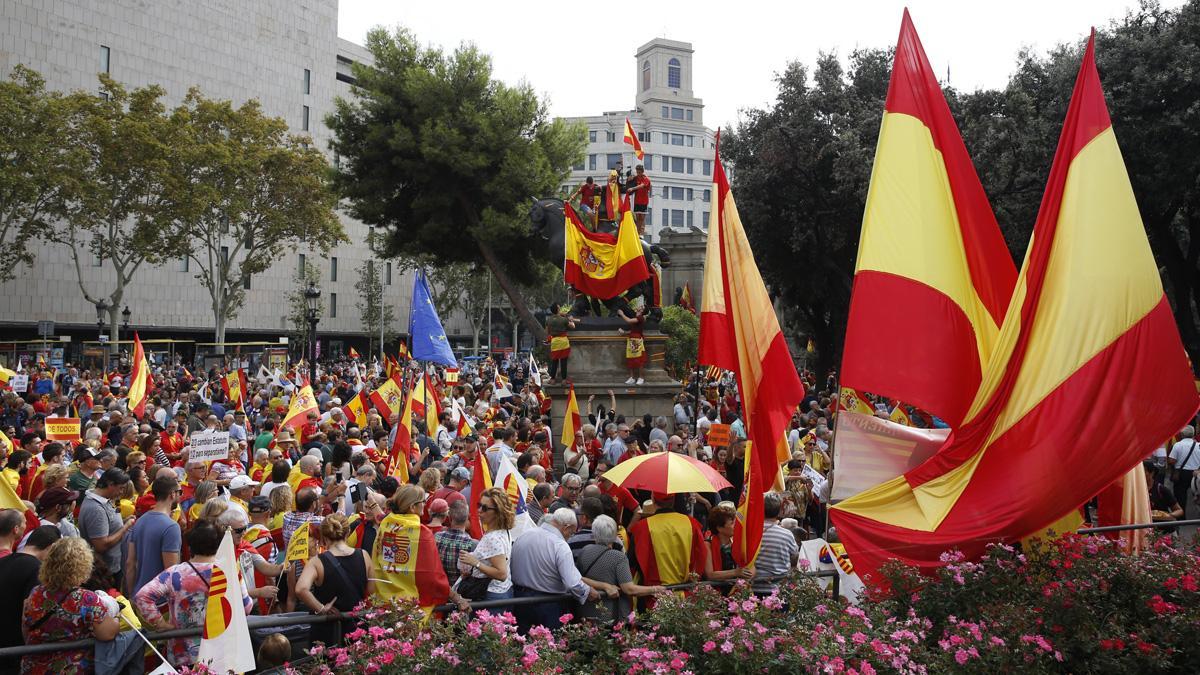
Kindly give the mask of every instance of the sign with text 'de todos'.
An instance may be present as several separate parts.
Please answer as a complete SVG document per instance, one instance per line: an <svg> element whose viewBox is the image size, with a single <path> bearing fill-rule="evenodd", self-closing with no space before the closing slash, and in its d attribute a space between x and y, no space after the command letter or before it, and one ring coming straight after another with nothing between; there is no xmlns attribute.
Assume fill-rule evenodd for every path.
<svg viewBox="0 0 1200 675"><path fill-rule="evenodd" d="M80 418L60 418L47 418L45 421L46 440L59 441L78 441L80 438Z"/></svg>

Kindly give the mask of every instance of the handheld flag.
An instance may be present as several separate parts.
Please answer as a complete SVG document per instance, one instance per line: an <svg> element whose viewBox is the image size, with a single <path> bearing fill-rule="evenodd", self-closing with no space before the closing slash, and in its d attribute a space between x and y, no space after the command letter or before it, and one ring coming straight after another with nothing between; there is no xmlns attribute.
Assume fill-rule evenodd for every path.
<svg viewBox="0 0 1200 675"><path fill-rule="evenodd" d="M483 532L478 512L479 503L482 493L493 486L488 459L483 452L479 452L474 462L470 496L469 521L469 528L472 538L479 539L483 536Z"/></svg>
<svg viewBox="0 0 1200 675"><path fill-rule="evenodd" d="M364 391L360 390L353 395L344 407L348 419L352 420L355 424L361 428L365 427L367 423L367 415L366 411L367 405L367 398Z"/></svg>
<svg viewBox="0 0 1200 675"><path fill-rule="evenodd" d="M529 357L528 368L530 379L533 383L539 387L542 387L542 381L540 369L532 352L530 352Z"/></svg>
<svg viewBox="0 0 1200 675"><path fill-rule="evenodd" d="M679 305L683 307L691 313L696 314L696 309L693 294L690 285L690 281L686 281L680 296Z"/></svg>
<svg viewBox="0 0 1200 675"><path fill-rule="evenodd" d="M445 370L445 380L447 384L456 384L459 382L460 372L457 367L452 367Z"/></svg>
<svg viewBox="0 0 1200 675"><path fill-rule="evenodd" d="M992 352L1017 273L1000 230L909 15L904 11L863 219L839 381L843 385L895 397L929 411L956 427L964 418ZM886 327L894 339L878 340L879 329Z"/></svg>
<svg viewBox="0 0 1200 675"><path fill-rule="evenodd" d="M906 426L912 426L912 422L911 419L905 410L903 404L898 402L889 416L890 420Z"/></svg>
<svg viewBox="0 0 1200 675"><path fill-rule="evenodd" d="M623 142L632 146L637 159L641 162L644 158L644 152L635 132L628 117L626 117L625 122Z"/></svg>
<svg viewBox="0 0 1200 675"><path fill-rule="evenodd" d="M566 242L565 246L564 275L566 282L580 292L602 300L611 299L634 285L650 277L632 213L627 210L621 220L617 236L600 232L590 232L582 223L570 204L564 204Z"/></svg>
<svg viewBox="0 0 1200 675"><path fill-rule="evenodd" d="M414 280L410 320L410 332L413 341L412 357L420 361L427 361L447 366L458 366L454 356L436 309L433 304L432 294L423 270L418 270Z"/></svg>
<svg viewBox="0 0 1200 675"><path fill-rule="evenodd" d="M766 288L756 264L720 159L718 139L714 154L714 196L717 202L710 218L699 343L699 361L736 372L738 391L742 393L744 416L750 447L746 454L752 466L748 473L746 515L741 528L742 537L735 538L734 554L740 565L748 564L756 558L763 531L763 493L773 482L782 462L789 458L786 432L792 413L803 398L805 393Z"/></svg>
<svg viewBox="0 0 1200 675"><path fill-rule="evenodd" d="M499 399L510 397L514 395L510 387L510 381L508 377L500 373L497 368L494 376L493 389L493 397Z"/></svg>
<svg viewBox="0 0 1200 675"><path fill-rule="evenodd" d="M415 437L412 426L412 420L416 385L414 391L410 391L396 426L389 461L390 474L396 478L402 486L410 481L409 465L411 457L411 451Z"/></svg>
<svg viewBox="0 0 1200 675"><path fill-rule="evenodd" d="M244 592L231 532L227 529L212 566L208 586L208 595L204 626L197 657L197 661L206 665L213 673L243 673L253 671L256 667L255 658L245 614L249 599Z"/></svg>
<svg viewBox="0 0 1200 675"><path fill-rule="evenodd" d="M502 456L499 464L493 486L503 489L511 500L515 513L514 524L510 531L510 535L515 539L520 537L526 531L534 526L527 510L528 492L529 488L528 483L524 477L520 475L512 459ZM487 463L486 458L479 458L481 463Z"/></svg>
<svg viewBox="0 0 1200 675"><path fill-rule="evenodd" d="M272 382L272 374L270 370L268 370L265 364L261 364L256 374L256 381L262 386L266 386Z"/></svg>
<svg viewBox="0 0 1200 675"><path fill-rule="evenodd" d="M141 419L144 415L146 403L152 386L149 374L149 367L140 338L135 331L134 340L134 349L128 394L128 408L136 418Z"/></svg>
<svg viewBox="0 0 1200 675"><path fill-rule="evenodd" d="M567 447L573 447L575 442L575 437L576 433L581 427L581 418L574 388L575 387L571 386L569 392L566 408L564 413L563 428L561 439L561 443Z"/></svg>
<svg viewBox="0 0 1200 675"><path fill-rule="evenodd" d="M860 392L852 388L846 387L841 387L838 399L838 410L844 410L864 414L869 416L875 414L871 406L867 397Z"/></svg>
<svg viewBox="0 0 1200 675"><path fill-rule="evenodd" d="M410 360L410 356L407 343L404 339L400 339L398 347L398 358L395 365L402 366Z"/></svg>
<svg viewBox="0 0 1200 675"><path fill-rule="evenodd" d="M418 378L414 383L409 396L410 412L424 419L427 433L431 436L436 435L441 409L440 399L433 385L429 375L425 374L422 378Z"/></svg>
<svg viewBox="0 0 1200 675"><path fill-rule="evenodd" d="M388 377L382 385L370 394L369 399L375 409L385 416L386 421L390 423L391 417L401 412L404 401L404 393L399 382L396 377Z"/></svg>
<svg viewBox="0 0 1200 675"><path fill-rule="evenodd" d="M467 414L459 405L456 400L453 404L454 409L458 417L456 435L461 438L471 435L473 432L471 421Z"/></svg>
<svg viewBox="0 0 1200 675"><path fill-rule="evenodd" d="M348 355L350 359L357 360L361 358L360 355L354 347L350 347L349 350Z"/></svg>
<svg viewBox="0 0 1200 675"><path fill-rule="evenodd" d="M303 426L307 421L308 412L318 412L318 407L315 396L310 385L306 384L294 393L290 401L288 413L281 424L282 427L296 429Z"/></svg>
<svg viewBox="0 0 1200 675"><path fill-rule="evenodd" d="M981 385L962 424L932 458L901 476L837 504L830 513L859 571L871 573L893 556L927 572L941 565L940 553L956 547L970 558L982 555L988 542L1013 542L1041 530L1079 507L1125 473L1183 425L1200 406L1178 329L1167 301L1110 120L1095 63L1093 37L1086 48L1026 258ZM1051 467L1070 467L1070 478L1047 489L1047 470ZM1078 429L1105 428L1105 442L1097 444Z"/></svg>

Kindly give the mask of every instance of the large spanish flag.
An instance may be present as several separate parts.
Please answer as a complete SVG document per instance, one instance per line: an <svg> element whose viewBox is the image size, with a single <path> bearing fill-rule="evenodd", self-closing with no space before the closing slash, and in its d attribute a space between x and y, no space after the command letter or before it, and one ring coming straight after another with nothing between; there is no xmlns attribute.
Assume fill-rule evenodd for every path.
<svg viewBox="0 0 1200 675"><path fill-rule="evenodd" d="M592 232L585 228L570 204L564 204L565 226L564 276L567 283L586 295L603 300L610 299L634 285L650 277L632 213L625 208L616 238L606 233Z"/></svg>
<svg viewBox="0 0 1200 675"><path fill-rule="evenodd" d="M437 547L432 532L420 523L419 515L411 514L393 514L389 515L380 523L372 554L376 576L375 593L383 601L395 597L415 600L426 611L446 602L449 596L449 584L440 560Z"/></svg>
<svg viewBox="0 0 1200 675"><path fill-rule="evenodd" d="M890 557L927 569L937 567L941 552L956 547L969 556L979 556L988 542L1012 542L1041 531L1118 479L1188 421L1200 404L1179 334L1164 293L1107 111L1094 58L1094 39L1088 43L1025 261L992 356L965 421L934 456L906 474L842 502L832 510L833 520L857 568L870 572ZM1105 429L1100 439L1079 432L1084 429Z"/></svg>
<svg viewBox="0 0 1200 675"><path fill-rule="evenodd" d="M134 342L134 349L128 394L128 408L136 418L141 419L144 413L147 399L152 387L152 382L149 372L149 365L145 355L143 346L137 333L135 331Z"/></svg>
<svg viewBox="0 0 1200 675"><path fill-rule="evenodd" d="M963 420L991 352L1014 285L1016 270L978 178L906 9L903 18L864 213L840 378L840 384L897 398L934 413L955 427Z"/></svg>
<svg viewBox="0 0 1200 675"><path fill-rule="evenodd" d="M699 361L736 372L750 447L748 451L751 467L748 473L745 518L738 530L733 553L742 565L756 558L763 529L763 490L768 489L781 464L789 458L786 434L791 415L805 395L803 388L766 288L756 264L720 159L718 135L714 156L714 194L716 203L709 222L699 342Z"/></svg>
<svg viewBox="0 0 1200 675"><path fill-rule="evenodd" d="M314 394L310 385L306 384L294 392L290 401L288 413L282 422L280 427L295 429L302 427L307 421L308 412L317 412L319 408Z"/></svg>
<svg viewBox="0 0 1200 675"><path fill-rule="evenodd" d="M413 432L412 421L414 410L414 396L417 384L412 391L410 391L398 419L389 456L389 472L403 485L410 482L409 466L413 447L416 436Z"/></svg>
<svg viewBox="0 0 1200 675"><path fill-rule="evenodd" d="M665 512L639 520L629 531L632 547L641 575L641 582L646 585L672 584L686 582L690 573L703 574L705 557L708 553L697 521L683 513Z"/></svg>

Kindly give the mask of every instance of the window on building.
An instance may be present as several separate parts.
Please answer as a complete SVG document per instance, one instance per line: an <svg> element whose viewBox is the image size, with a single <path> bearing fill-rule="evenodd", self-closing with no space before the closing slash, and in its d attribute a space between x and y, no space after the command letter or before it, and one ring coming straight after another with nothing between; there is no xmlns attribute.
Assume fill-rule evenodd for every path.
<svg viewBox="0 0 1200 675"><path fill-rule="evenodd" d="M607 169L611 170L616 169L622 164L622 155L619 153L607 153Z"/></svg>
<svg viewBox="0 0 1200 675"><path fill-rule="evenodd" d="M392 285L392 263L387 261L385 269L385 285Z"/></svg>
<svg viewBox="0 0 1200 675"><path fill-rule="evenodd" d="M679 60L675 58L671 58L668 62L668 87L676 89L681 88L681 65Z"/></svg>
<svg viewBox="0 0 1200 675"><path fill-rule="evenodd" d="M671 145L682 146L684 145L684 136L681 134L671 134L670 137Z"/></svg>
<svg viewBox="0 0 1200 675"><path fill-rule="evenodd" d="M703 211L702 216L701 227L707 227L709 223L710 217L710 211Z"/></svg>
<svg viewBox="0 0 1200 675"><path fill-rule="evenodd" d="M646 153L644 156L644 161L643 163L645 170L650 171L653 167L653 155Z"/></svg>
<svg viewBox="0 0 1200 675"><path fill-rule="evenodd" d="M305 273L306 267L306 254L299 254L298 263L298 272L301 276Z"/></svg>
<svg viewBox="0 0 1200 675"><path fill-rule="evenodd" d="M337 293L329 293L329 318L337 318Z"/></svg>
<svg viewBox="0 0 1200 675"><path fill-rule="evenodd" d="M685 222L684 210L674 209L671 212L671 225L674 227L683 227Z"/></svg>
<svg viewBox="0 0 1200 675"><path fill-rule="evenodd" d="M693 110L689 108L689 109L686 110L686 119L689 123L690 122L694 121L693 116Z"/></svg>
<svg viewBox="0 0 1200 675"><path fill-rule="evenodd" d="M652 225L652 216L653 212L652 209L647 209L645 216L645 224L648 226Z"/></svg>
<svg viewBox="0 0 1200 675"><path fill-rule="evenodd" d="M690 209L686 211L686 217L687 227L694 227L694 212Z"/></svg>
<svg viewBox="0 0 1200 675"><path fill-rule="evenodd" d="M662 209L662 224L665 226L669 224L670 220L670 209Z"/></svg>
<svg viewBox="0 0 1200 675"><path fill-rule="evenodd" d="M611 131L606 131L606 142L616 142L616 136L615 132Z"/></svg>
<svg viewBox="0 0 1200 675"><path fill-rule="evenodd" d="M680 157L671 157L671 172L678 173L684 173L684 166L685 168L684 158ZM689 162L692 160L688 160Z"/></svg>
<svg viewBox="0 0 1200 675"><path fill-rule="evenodd" d="M685 145L688 147L694 147L694 136L688 134L685 138Z"/></svg>
<svg viewBox="0 0 1200 675"><path fill-rule="evenodd" d="M661 144L670 144L670 134L663 132L661 135Z"/></svg>
<svg viewBox="0 0 1200 675"><path fill-rule="evenodd" d="M251 274L246 274L243 280L243 290L251 290Z"/></svg>
<svg viewBox="0 0 1200 675"><path fill-rule="evenodd" d="M693 188L686 188L686 197L687 201L694 201L694 193Z"/></svg>
<svg viewBox="0 0 1200 675"><path fill-rule="evenodd" d="M651 82L651 66L649 60L643 62L642 71L642 90L645 91L649 89Z"/></svg>
<svg viewBox="0 0 1200 675"><path fill-rule="evenodd" d="M670 187L665 185L662 188L661 196L665 199L670 198Z"/></svg>
<svg viewBox="0 0 1200 675"><path fill-rule="evenodd" d="M373 249L375 244L375 226L369 226L368 228L367 243L368 249Z"/></svg>
<svg viewBox="0 0 1200 675"><path fill-rule="evenodd" d="M588 140L593 143L597 141L597 130L589 130L588 135Z"/></svg>
<svg viewBox="0 0 1200 675"><path fill-rule="evenodd" d="M573 171L581 171L585 169L585 165L583 161L581 161L571 167Z"/></svg>
<svg viewBox="0 0 1200 675"><path fill-rule="evenodd" d="M651 142L651 136L650 132L637 132L637 137L639 141L644 142Z"/></svg>
<svg viewBox="0 0 1200 675"><path fill-rule="evenodd" d="M221 246L219 253L219 261L220 269L224 270L228 269L229 263L229 248L226 246Z"/></svg>
<svg viewBox="0 0 1200 675"><path fill-rule="evenodd" d="M711 202L711 189L706 189L702 191L702 202Z"/></svg>
<svg viewBox="0 0 1200 675"><path fill-rule="evenodd" d="M712 174L712 160L702 160L703 164L703 174L707 176Z"/></svg>
<svg viewBox="0 0 1200 675"><path fill-rule="evenodd" d="M671 198L675 200L683 200L685 195L685 190L681 187L673 187L671 190Z"/></svg>
<svg viewBox="0 0 1200 675"><path fill-rule="evenodd" d="M669 106L661 106L661 118L669 118L670 114Z"/></svg>
<svg viewBox="0 0 1200 675"><path fill-rule="evenodd" d="M597 154L590 154L588 161L588 170L594 171L597 170Z"/></svg>
<svg viewBox="0 0 1200 675"><path fill-rule="evenodd" d="M182 272L189 272L190 268L190 258L184 255L179 261L177 271Z"/></svg>
<svg viewBox="0 0 1200 675"><path fill-rule="evenodd" d="M302 131L309 131L310 110L310 106L304 105L302 112Z"/></svg>
<svg viewBox="0 0 1200 675"><path fill-rule="evenodd" d="M686 162L686 171L689 175L694 173L694 159L688 158Z"/></svg>
<svg viewBox="0 0 1200 675"><path fill-rule="evenodd" d="M330 282L337 282L338 270L338 257L330 257Z"/></svg>
<svg viewBox="0 0 1200 675"><path fill-rule="evenodd" d="M110 73L110 63L111 51L108 46L100 45L100 71L107 74Z"/></svg>
<svg viewBox="0 0 1200 675"><path fill-rule="evenodd" d="M677 120L684 120L684 112L683 108L673 107L671 109L671 118Z"/></svg>
<svg viewBox="0 0 1200 675"><path fill-rule="evenodd" d="M310 69L304 69L303 74L303 93L307 95L311 94L311 73Z"/></svg>

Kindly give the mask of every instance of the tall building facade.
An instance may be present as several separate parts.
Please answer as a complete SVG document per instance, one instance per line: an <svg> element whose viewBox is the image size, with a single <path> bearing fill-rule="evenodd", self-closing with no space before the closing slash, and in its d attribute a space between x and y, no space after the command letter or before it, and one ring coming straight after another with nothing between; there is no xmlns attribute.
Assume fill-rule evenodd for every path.
<svg viewBox="0 0 1200 675"><path fill-rule="evenodd" d="M646 224L647 234L659 241L666 230L685 231L706 231L712 201L711 188L714 133L703 124L703 101L693 93L693 50L690 43L657 38L638 48L635 54L635 107L631 110L610 111L599 115L568 119L587 126L588 144L583 162L574 166L564 190L569 194L588 177L603 185L612 169L628 170L638 163L630 145L623 143L625 118L629 118L645 153L643 164L651 180L653 189Z"/></svg>
<svg viewBox="0 0 1200 675"><path fill-rule="evenodd" d="M257 98L265 114L285 119L293 134L306 134L335 163L327 146L332 132L323 124L337 97L349 97L353 63L372 60L367 49L337 37L338 0L256 0L250 3L237 0L6 0L0 4L0 76L5 77L21 63L41 73L51 90L98 90L98 73L105 72L129 89L157 83L166 90L165 104L173 108L194 85L208 98L231 100L235 106ZM324 254L302 245L286 251L267 272L252 277L241 312L228 323L228 340L257 338L272 341L289 330L286 296L296 288L295 274L307 261L320 271L324 311L318 330L328 351L366 338L356 306L358 271L373 258L367 244L373 229L344 215L339 215L349 241ZM82 297L69 250L59 245L38 244L36 264L18 268L16 279L0 286L0 338L27 337L38 320L55 320L59 332L96 330L96 308ZM210 297L182 254L159 266L142 266L125 292L123 303L131 308L132 322L143 334L211 340L213 323ZM411 281L392 261L376 261L386 301L398 319L393 327L403 334L409 312ZM114 285L114 271L85 253L81 284L105 296ZM468 331L462 317L445 317L450 335Z"/></svg>

